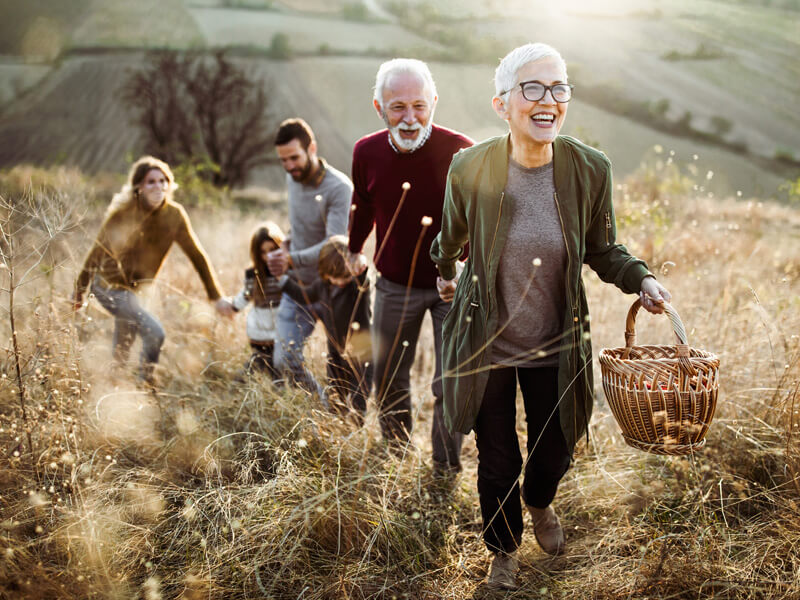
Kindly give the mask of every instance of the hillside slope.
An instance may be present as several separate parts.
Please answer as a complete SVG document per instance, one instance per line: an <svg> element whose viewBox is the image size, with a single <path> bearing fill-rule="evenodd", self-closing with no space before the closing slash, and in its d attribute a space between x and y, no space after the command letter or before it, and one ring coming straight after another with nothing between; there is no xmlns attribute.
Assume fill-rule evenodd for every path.
<svg viewBox="0 0 800 600"><path fill-rule="evenodd" d="M782 182L799 174L773 159L776 153L800 158L800 117L794 107L800 97L800 37L800 14L713 0L679 0L666 6L652 1L594 3L576 0L557 6L541 5L515 0L505 3L470 0L422 5L408 0L409 16L391 23L355 22L342 19L345 2L275 3L272 10L233 9L231 2L178 0L136 6L122 1L73 0L87 15L69 30L68 42L95 49L67 54L45 75L46 65L7 61L0 69L0 133L7 142L0 150L0 166L28 161L41 164L67 163L91 172L124 170L129 158L143 149L117 94L128 70L143 65L144 53L119 46L254 46L251 56L237 58L256 77L267 76L273 122L295 114L306 118L317 132L322 153L336 166L349 172L351 146L360 136L383 126L370 105L375 70L388 53L424 56L442 47L441 28L461 32L468 43L483 37L502 39L508 48L533 36L558 46L569 63L576 90L564 131L601 147L612 159L618 177L632 172L655 145L674 153L670 159L716 175L703 186L710 193L773 197ZM493 66L430 61L441 92L436 121L480 139L506 130L490 108ZM698 130L713 131L719 140L744 143L753 157L666 131L665 125L682 119ZM260 56L276 32L285 33L296 52L329 52L333 56L298 56L289 62L277 62ZM250 184L279 185L283 175L273 165L254 172ZM644 102L663 104L660 126L640 112ZM50 3L38 0L26 5L30 24ZM145 8L158 5L162 19L149 24ZM371 3L386 10L398 3ZM700 47L710 56L697 58ZM267 6L269 2L237 3ZM20 0L3 0L21 7Z"/></svg>

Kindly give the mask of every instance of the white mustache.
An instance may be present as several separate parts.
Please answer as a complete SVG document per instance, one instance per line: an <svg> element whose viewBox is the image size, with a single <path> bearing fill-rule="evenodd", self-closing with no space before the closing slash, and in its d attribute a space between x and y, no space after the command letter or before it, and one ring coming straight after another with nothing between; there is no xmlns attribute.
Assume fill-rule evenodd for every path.
<svg viewBox="0 0 800 600"><path fill-rule="evenodd" d="M411 125L402 124L398 124L394 129L400 131L410 132L423 130L422 125L418 122Z"/></svg>

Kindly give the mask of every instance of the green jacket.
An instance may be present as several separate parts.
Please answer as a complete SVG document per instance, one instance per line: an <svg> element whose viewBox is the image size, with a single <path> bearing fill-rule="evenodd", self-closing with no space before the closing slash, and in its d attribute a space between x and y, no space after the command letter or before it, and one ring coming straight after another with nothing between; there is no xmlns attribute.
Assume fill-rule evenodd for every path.
<svg viewBox="0 0 800 600"><path fill-rule="evenodd" d="M474 427L489 374L492 338L499 326L496 275L510 223L512 199L504 194L507 179L510 138L509 134L485 141L455 154L448 175L441 231L433 242L430 253L444 280L455 277L455 263L469 241L469 257L458 283L451 308L443 323L443 365L444 415L449 430L467 433ZM558 136L553 145L555 199L567 248L566 291L567 304L563 326L564 343L560 352L558 382L561 426L570 451L587 428L593 405L592 356L587 302L581 275L582 264L586 263L606 282L613 283L625 293L638 293L643 277L651 274L644 262L631 256L625 247L615 242L616 231L612 200L611 164L603 153L568 136Z"/></svg>

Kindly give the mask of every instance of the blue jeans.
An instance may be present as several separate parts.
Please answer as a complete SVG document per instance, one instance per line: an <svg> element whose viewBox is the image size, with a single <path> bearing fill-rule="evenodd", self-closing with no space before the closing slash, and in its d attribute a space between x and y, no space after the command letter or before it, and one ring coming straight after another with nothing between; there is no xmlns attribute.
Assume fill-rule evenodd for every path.
<svg viewBox="0 0 800 600"><path fill-rule="evenodd" d="M276 326L278 339L275 344L274 361L276 370L280 373L288 372L296 384L311 393L318 393L323 402L327 402L324 390L304 364L303 351L307 339L313 332L317 318L317 313L315 305L300 305L284 293L281 299L277 313Z"/></svg>
<svg viewBox="0 0 800 600"><path fill-rule="evenodd" d="M130 348L137 334L142 337L142 348L140 362L141 374L142 378L149 378L152 372L153 366L158 362L161 348L165 338L165 332L160 322L151 314L142 308L136 296L132 291L121 288L104 288L96 278L92 285L91 289L97 299L104 308L115 317L115 326L112 339L112 352L115 360L122 362L126 361L129 355Z"/></svg>

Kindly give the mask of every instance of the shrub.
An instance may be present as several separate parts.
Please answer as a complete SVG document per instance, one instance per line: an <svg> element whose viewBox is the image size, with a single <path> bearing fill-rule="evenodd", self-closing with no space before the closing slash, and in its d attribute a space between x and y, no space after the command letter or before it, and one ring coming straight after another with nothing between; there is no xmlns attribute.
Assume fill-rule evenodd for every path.
<svg viewBox="0 0 800 600"><path fill-rule="evenodd" d="M368 20L370 15L366 6L361 2L348 2L342 8L341 13L343 18L347 20L362 22Z"/></svg>
<svg viewBox="0 0 800 600"><path fill-rule="evenodd" d="M274 34L271 40L269 51L269 55L273 58L283 60L287 60L291 58L293 54L292 48L291 48L289 36L283 32L279 32Z"/></svg>
<svg viewBox="0 0 800 600"><path fill-rule="evenodd" d="M710 122L713 130L716 135L720 137L723 137L728 134L731 130L733 126L732 121L724 117L716 115L711 117Z"/></svg>

